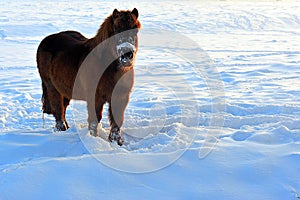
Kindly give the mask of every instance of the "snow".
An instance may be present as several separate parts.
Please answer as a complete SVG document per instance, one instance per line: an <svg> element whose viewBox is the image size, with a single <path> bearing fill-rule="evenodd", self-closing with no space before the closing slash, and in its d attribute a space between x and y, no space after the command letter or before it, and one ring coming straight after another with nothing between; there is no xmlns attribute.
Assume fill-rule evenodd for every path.
<svg viewBox="0 0 300 200"><path fill-rule="evenodd" d="M124 1L81 1L12 1L2 0L0 4L0 156L0 199L162 199L300 199L300 9L300 5L295 1L252 2L248 1L172 1L154 2L147 0L131 3ZM107 142L108 124L106 109L99 130L102 137L96 138L87 135L86 102L73 101L67 111L67 119L71 128L65 132L54 132L54 117L45 115L43 123L41 108L41 83L36 66L35 55L38 44L46 35L65 30L76 30L88 37L93 37L104 18L115 9L133 9L138 8L142 29L139 34L139 48L135 68L135 84L126 113L123 129L125 143L123 147Z"/></svg>

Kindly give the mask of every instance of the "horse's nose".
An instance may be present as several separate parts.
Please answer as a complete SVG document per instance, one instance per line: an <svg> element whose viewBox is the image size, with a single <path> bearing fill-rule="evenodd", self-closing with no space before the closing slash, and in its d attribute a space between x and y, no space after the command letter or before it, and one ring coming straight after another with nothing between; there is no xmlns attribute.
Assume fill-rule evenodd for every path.
<svg viewBox="0 0 300 200"><path fill-rule="evenodd" d="M132 60L134 55L134 51L130 50L128 52L123 54L122 56L121 54L121 59L128 59Z"/></svg>
<svg viewBox="0 0 300 200"><path fill-rule="evenodd" d="M127 63L132 62L133 57L134 59L134 55L136 48L135 50L135 46L128 42L124 42L126 43L119 44L117 47L117 51L119 58L121 62L126 64Z"/></svg>

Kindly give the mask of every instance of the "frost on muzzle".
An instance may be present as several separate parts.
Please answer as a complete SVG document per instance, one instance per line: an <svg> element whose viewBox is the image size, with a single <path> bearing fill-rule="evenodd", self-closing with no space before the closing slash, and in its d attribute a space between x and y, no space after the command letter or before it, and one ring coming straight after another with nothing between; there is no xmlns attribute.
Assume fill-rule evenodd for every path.
<svg viewBox="0 0 300 200"><path fill-rule="evenodd" d="M128 66L133 64L137 50L136 46L137 36L137 30L136 32L134 28L133 30L126 31L122 33L115 35L115 38L117 42L116 47L117 54L119 62L124 66Z"/></svg>

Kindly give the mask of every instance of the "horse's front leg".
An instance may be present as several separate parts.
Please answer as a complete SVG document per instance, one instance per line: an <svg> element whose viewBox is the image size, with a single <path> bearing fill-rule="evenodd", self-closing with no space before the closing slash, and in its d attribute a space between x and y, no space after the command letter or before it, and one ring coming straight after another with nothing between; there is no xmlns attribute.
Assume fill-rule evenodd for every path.
<svg viewBox="0 0 300 200"><path fill-rule="evenodd" d="M98 135L98 129L97 131L98 124L102 118L102 114L103 108L104 103L98 103L100 102L94 103L88 102L87 107L88 105L88 128L89 132L91 135L96 137L100 135Z"/></svg>
<svg viewBox="0 0 300 200"><path fill-rule="evenodd" d="M109 136L109 141L116 141L120 146L123 145L124 140L123 140L120 129L123 124L124 120L124 113L126 108L129 101L129 95L127 94L123 96L119 96L115 98L113 98L109 104L109 117L111 128Z"/></svg>

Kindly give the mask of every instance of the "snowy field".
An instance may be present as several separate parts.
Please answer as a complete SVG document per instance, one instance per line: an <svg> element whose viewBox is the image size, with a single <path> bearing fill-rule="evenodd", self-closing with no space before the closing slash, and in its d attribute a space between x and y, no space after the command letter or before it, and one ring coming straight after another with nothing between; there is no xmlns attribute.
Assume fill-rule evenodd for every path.
<svg viewBox="0 0 300 200"><path fill-rule="evenodd" d="M0 200L25 199L242 199L300 200L300 5L297 1L272 1L263 3L240 1L163 1L158 3L148 0L132 3L125 1L19 1L0 0L0 187ZM46 35L65 30L76 30L88 37L93 37L103 21L114 9L133 9L138 8L143 29L139 32L140 44L135 67L135 84L126 113L123 129L126 145L119 147L104 140L87 135L87 127L85 103L73 101L67 112L67 119L71 128L65 132L55 132L54 127L54 117L46 115L43 123L41 108L41 83L36 66L35 56L38 44ZM108 119L104 117L100 131L106 138L109 128Z"/></svg>

